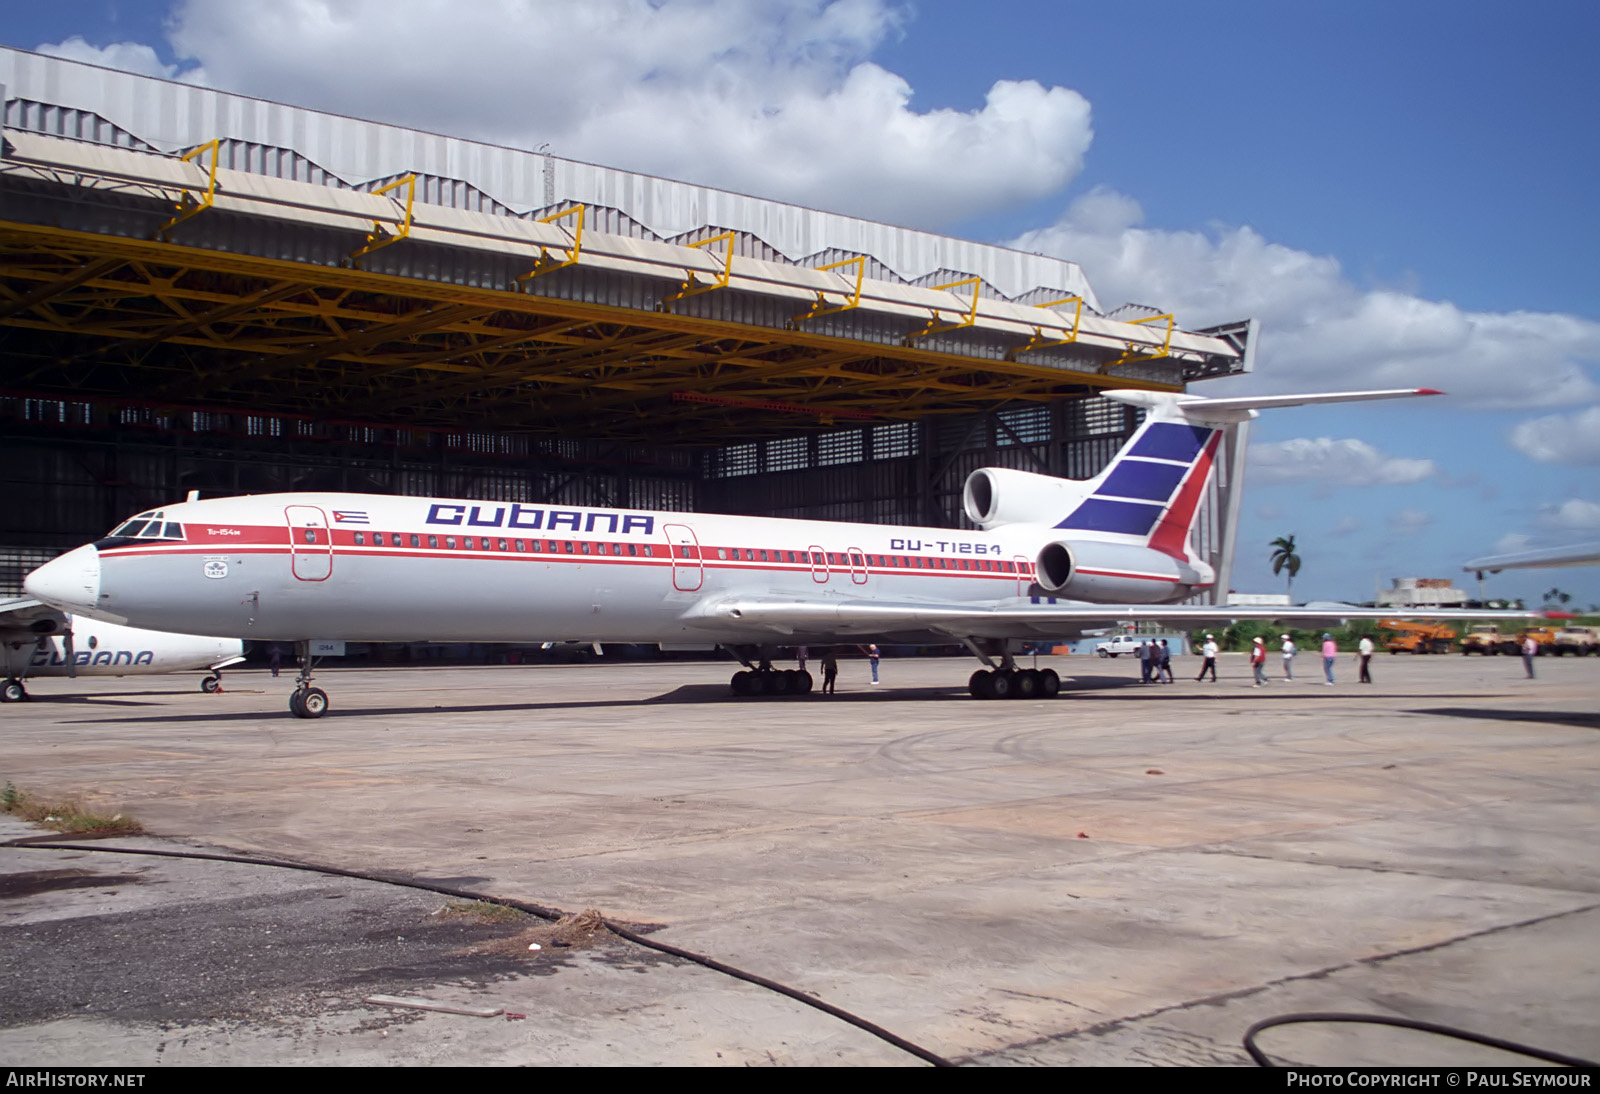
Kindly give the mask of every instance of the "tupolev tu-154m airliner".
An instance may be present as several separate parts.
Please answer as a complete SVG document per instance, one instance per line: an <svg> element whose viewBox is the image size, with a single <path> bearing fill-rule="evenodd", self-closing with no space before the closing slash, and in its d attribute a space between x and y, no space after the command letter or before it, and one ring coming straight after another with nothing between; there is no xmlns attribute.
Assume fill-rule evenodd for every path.
<svg viewBox="0 0 1600 1094"><path fill-rule="evenodd" d="M1009 469L979 468L964 484L964 508L977 531L477 501L329 493L298 493L192 500L137 515L100 540L47 563L26 578L27 594L67 611L139 627L300 643L302 667L289 706L298 717L321 717L328 695L310 683L313 641L641 642L722 644L747 667L731 679L735 693L777 695L810 691L810 674L770 667L775 647L867 642L963 643L988 667L973 674L968 689L978 698L1053 697L1061 684L1054 670L1018 669L1014 657L1022 642L1150 620L1191 628L1252 617L1307 624L1394 614L1392 610L1223 607L1175 603L1211 589L1217 577L1191 546L1192 528L1225 432L1269 407L1434 394L1430 389L1220 399L1139 391L1108 391L1106 397L1148 409L1146 419L1103 472L1088 480L1068 480Z"/></svg>

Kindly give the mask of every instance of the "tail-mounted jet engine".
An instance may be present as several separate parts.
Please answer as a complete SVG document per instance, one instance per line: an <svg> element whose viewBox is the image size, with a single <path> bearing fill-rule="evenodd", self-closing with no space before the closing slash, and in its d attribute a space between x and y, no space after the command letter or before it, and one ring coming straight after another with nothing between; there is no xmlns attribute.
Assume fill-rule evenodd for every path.
<svg viewBox="0 0 1600 1094"><path fill-rule="evenodd" d="M986 531L1002 525L1018 523L1052 525L1066 515L1086 496L1088 483L1004 468L980 468L968 475L963 493L964 510L969 518Z"/></svg>
<svg viewBox="0 0 1600 1094"><path fill-rule="evenodd" d="M1036 582L1046 594L1069 599L1105 602L1158 603L1185 596L1213 583L1210 568L1203 563L1181 560L1145 546L1078 540L1062 540L1046 544L1038 553L1035 570Z"/></svg>
<svg viewBox="0 0 1600 1094"><path fill-rule="evenodd" d="M969 475L962 495L967 516L986 531L1004 525L1031 524L1045 543L1037 555L1035 571L1038 585L1047 595L1104 602L1155 603L1181 598L1215 581L1209 565L1174 556L1146 545L1145 537L1122 536L1123 541L1053 537L1067 534L1054 526L1077 507L1094 488L1094 482L1063 479L1005 468L980 468Z"/></svg>

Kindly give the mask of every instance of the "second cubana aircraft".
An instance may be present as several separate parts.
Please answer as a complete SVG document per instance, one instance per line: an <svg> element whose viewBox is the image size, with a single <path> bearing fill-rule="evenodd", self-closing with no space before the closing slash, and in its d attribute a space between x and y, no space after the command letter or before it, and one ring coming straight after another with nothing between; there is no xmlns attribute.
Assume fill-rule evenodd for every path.
<svg viewBox="0 0 1600 1094"><path fill-rule="evenodd" d="M1189 627L1255 617L1304 622L1363 616L1363 610L1257 609L1176 604L1211 588L1216 576L1191 545L1191 532L1224 432L1269 407L1434 394L1429 388L1308 395L1212 399L1184 394L1113 391L1107 397L1148 409L1146 419L1108 466L1091 480L1069 480L1007 469L977 469L965 484L964 506L977 531L374 495L299 493L187 501L135 516L100 540L42 566L25 581L28 594L70 612L142 627L300 643L303 666L289 708L299 717L318 717L329 707L326 693L310 684L310 649L313 641L644 642L722 644L748 667L731 680L738 694L809 692L810 674L772 669L770 655L779 646L866 642L963 643L988 667L973 674L968 689L979 698L1055 695L1061 683L1053 670L1018 669L1013 658L1023 640L1083 633L1130 620L1158 620Z"/></svg>

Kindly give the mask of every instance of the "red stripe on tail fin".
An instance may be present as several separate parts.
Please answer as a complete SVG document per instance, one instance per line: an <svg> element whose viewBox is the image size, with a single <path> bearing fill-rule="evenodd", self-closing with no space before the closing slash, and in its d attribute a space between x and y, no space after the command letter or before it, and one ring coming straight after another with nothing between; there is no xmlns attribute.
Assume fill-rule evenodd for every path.
<svg viewBox="0 0 1600 1094"><path fill-rule="evenodd" d="M1149 547L1178 560L1186 560L1189 532L1211 471L1222 434L1220 431L1214 433L1197 460L1173 502L1157 523L1150 536Z"/></svg>

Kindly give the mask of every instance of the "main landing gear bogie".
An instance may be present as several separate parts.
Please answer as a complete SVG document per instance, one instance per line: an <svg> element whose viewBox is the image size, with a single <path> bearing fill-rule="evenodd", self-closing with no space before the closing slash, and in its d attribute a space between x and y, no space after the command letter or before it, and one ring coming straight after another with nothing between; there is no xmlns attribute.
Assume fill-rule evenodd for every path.
<svg viewBox="0 0 1600 1094"><path fill-rule="evenodd" d="M740 670L730 680L730 686L734 693L742 697L751 697L760 695L777 697L809 694L814 686L814 677L806 670L780 670L765 668Z"/></svg>
<svg viewBox="0 0 1600 1094"><path fill-rule="evenodd" d="M978 699L1016 699L1053 698L1060 692L1060 676L1054 669L1002 669L998 670L979 670L973 673L968 684L969 694Z"/></svg>

